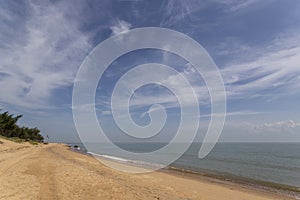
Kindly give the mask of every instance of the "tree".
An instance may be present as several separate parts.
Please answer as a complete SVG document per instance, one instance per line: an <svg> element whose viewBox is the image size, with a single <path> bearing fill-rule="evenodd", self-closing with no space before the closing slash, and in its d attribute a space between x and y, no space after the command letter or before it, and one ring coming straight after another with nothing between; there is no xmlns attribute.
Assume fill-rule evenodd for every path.
<svg viewBox="0 0 300 200"><path fill-rule="evenodd" d="M44 139L42 135L40 134L40 130L37 128L20 127L17 125L17 121L23 116L21 115L14 116L13 114L9 114L9 112L3 112L5 113L0 113L0 135L2 135L6 137L16 137L27 140L32 140L38 142L42 142Z"/></svg>

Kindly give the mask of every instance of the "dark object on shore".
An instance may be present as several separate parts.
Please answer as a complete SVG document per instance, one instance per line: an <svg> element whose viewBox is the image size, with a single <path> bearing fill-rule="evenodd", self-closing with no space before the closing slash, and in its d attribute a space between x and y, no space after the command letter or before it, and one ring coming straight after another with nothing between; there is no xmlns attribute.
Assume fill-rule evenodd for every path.
<svg viewBox="0 0 300 200"><path fill-rule="evenodd" d="M79 150L80 150L80 147L76 145L74 145L73 148Z"/></svg>

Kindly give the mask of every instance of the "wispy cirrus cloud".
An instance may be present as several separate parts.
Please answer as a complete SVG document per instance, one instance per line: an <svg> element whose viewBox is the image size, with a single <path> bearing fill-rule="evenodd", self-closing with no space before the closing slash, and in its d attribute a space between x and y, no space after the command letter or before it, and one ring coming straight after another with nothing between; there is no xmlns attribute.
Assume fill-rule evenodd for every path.
<svg viewBox="0 0 300 200"><path fill-rule="evenodd" d="M263 112L252 111L244 110L246 111L241 110L243 111L229 112L227 112L226 115L227 117L236 116L244 116L255 115L259 115L263 113ZM214 115L213 113L213 116L220 117L224 116L223 115L223 113L215 113ZM210 114L202 114L201 117L211 117L212 115Z"/></svg>
<svg viewBox="0 0 300 200"><path fill-rule="evenodd" d="M188 20L184 22L190 22L185 25L190 25L196 22L201 22L201 25L205 25L205 29L213 24L209 24L204 21L205 18L197 15L202 11L205 12L206 9L214 7L215 8L222 8L221 11L227 14L234 13L240 11L246 10L254 6L259 0L221 0L203 1L191 0L181 1L177 1L167 0L161 5L161 9L163 12L162 19L159 26L164 26L168 27L172 26L176 26L177 24L186 20ZM196 25L199 26L199 24Z"/></svg>
<svg viewBox="0 0 300 200"><path fill-rule="evenodd" d="M275 39L264 45L256 47L248 46L242 43L240 45L236 42L235 47L242 49L231 49L230 45L223 45L223 49L219 50L233 58L229 63L220 69L223 78L229 102L233 99L256 98L268 97L268 101L278 97L287 96L292 92L291 88L296 89L300 89L300 70L299 66L300 60L300 39L298 35L289 33L285 34L281 34ZM139 109L144 106L148 106L157 103L163 104L167 108L179 107L176 96L170 93L162 92L152 88L155 94L141 91L136 93L131 100L130 105L133 108ZM181 71L178 75L184 75L190 82L197 95L201 105L206 106L210 104L210 96L207 88L204 82L199 79L200 76L191 65L188 63L180 67ZM187 90L177 81L177 76L166 76L163 81L176 87L181 89L183 93ZM245 111L229 112L227 116L235 116L258 115L263 113L260 111L247 111L247 107ZM169 57L168 53L163 52L163 62L173 64L177 62L173 57ZM151 74L146 73L134 78L140 80L147 79ZM127 101L125 101L123 107L125 110L129 106ZM185 97L187 100L192 98L186 93ZM130 89L131 82L126 84ZM109 109L109 104L104 105ZM222 51L226 48L226 52ZM207 117L211 115L208 113Z"/></svg>
<svg viewBox="0 0 300 200"><path fill-rule="evenodd" d="M162 25L160 26L165 26L174 25L174 23L176 23L186 18L187 17L189 17L192 10L193 9L192 4L194 5L195 4L191 1L187 2L181 1L165 1L161 8L164 12L163 18L160 24Z"/></svg>
<svg viewBox="0 0 300 200"><path fill-rule="evenodd" d="M299 36L295 34L283 34L285 35L280 35L270 43L264 46L251 48L252 47L244 48L242 44L241 47L245 51L241 50L242 54L235 54L236 59L221 70L229 97L234 98L241 98L253 96L259 96L259 94L267 95L269 90L269 92L273 97L285 95L293 91L292 89L299 89L300 71L299 65L300 59L300 49Z"/></svg>
<svg viewBox="0 0 300 200"><path fill-rule="evenodd" d="M63 12L65 8L60 4L53 4L49 2L24 2L26 9L21 5L7 1L2 3L7 8L1 10L1 15L5 17L1 23L1 30L6 30L0 32L0 74L2 75L0 79L0 93L5 95L0 95L0 101L4 103L34 109L51 107L50 97L55 89L71 85L77 69L85 55L91 47L89 43L89 38L80 31L76 22L66 18ZM17 29L20 34L15 34ZM22 12L16 12L16 10L22 10Z"/></svg>
<svg viewBox="0 0 300 200"><path fill-rule="evenodd" d="M251 6L257 2L259 1L257 0L215 0L218 2L226 6L226 11L229 12L235 12L246 8Z"/></svg>

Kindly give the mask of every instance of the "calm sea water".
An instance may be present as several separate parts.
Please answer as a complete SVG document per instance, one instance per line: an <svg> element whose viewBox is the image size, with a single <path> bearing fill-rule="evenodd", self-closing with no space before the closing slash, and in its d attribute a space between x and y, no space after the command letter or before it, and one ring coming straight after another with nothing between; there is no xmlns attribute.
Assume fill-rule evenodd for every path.
<svg viewBox="0 0 300 200"><path fill-rule="evenodd" d="M197 155L201 144L195 143L175 162L171 166L178 168L190 170L197 172L205 173L213 175L220 175L230 177L237 177L254 180L271 182L295 187L300 189L300 144L294 143L218 143L209 155L203 159L199 159ZM149 152L164 146L166 144L160 143L123 143L117 145L129 151L136 152ZM101 155L110 156L111 159L117 159L122 156L116 154L113 150L106 148L104 144L94 144L91 152ZM135 158L124 158L132 160Z"/></svg>

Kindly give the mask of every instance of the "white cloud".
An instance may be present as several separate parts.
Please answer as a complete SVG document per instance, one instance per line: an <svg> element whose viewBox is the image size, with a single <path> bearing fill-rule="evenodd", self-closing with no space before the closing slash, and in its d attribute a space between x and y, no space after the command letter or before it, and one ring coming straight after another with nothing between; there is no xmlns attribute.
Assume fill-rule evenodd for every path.
<svg viewBox="0 0 300 200"><path fill-rule="evenodd" d="M270 90L271 94L274 98L291 93L293 91L300 88L300 84L299 80L300 76L300 70L299 66L300 60L300 37L297 35L284 35L286 36L281 36L271 42L268 46L252 48L248 48L239 55L236 55L237 59L231 64L221 70L222 75L230 98L242 98L264 94L264 95L269 94L263 91Z"/></svg>
<svg viewBox="0 0 300 200"><path fill-rule="evenodd" d="M137 108L140 108L144 106L148 106L154 104L163 104L167 108L171 108L178 107L178 99L173 93L160 90L161 89L159 85L156 85L156 88L151 87L150 91L148 92L144 90L137 92L135 91L130 101L130 106ZM161 74L165 73L164 77L166 77L158 82L161 84L166 85L177 89L178 95L184 99L181 100L187 104L185 105L190 104L194 105L193 102L194 94L188 92L191 88L184 87L181 81L180 76L184 76L187 80L191 81L194 77L196 73L194 69L189 65L185 65L183 72L179 72L176 74L171 75L166 72L158 72ZM129 92L133 87L134 89L135 82L142 82L142 80L148 80L155 76L156 72L149 71L145 71L145 73L134 76L124 84L123 84ZM194 84L190 82L193 89L198 98L199 103L207 103L209 97L207 87L203 85ZM128 101L124 100L123 104L118 106L121 108L127 109L128 105Z"/></svg>
<svg viewBox="0 0 300 200"><path fill-rule="evenodd" d="M71 85L76 71L84 57L91 47L86 36L79 31L75 21L71 21L64 16L64 8L59 4L41 4L38 2L34 3L30 1L28 5L30 12L26 17L16 15L11 18L6 17L6 21L9 25L6 29L6 33L0 33L0 45L5 46L4 48L0 47L0 74L5 74L0 80L0 101L6 104L10 104L27 108L45 108L50 107L49 101L55 89ZM14 34L16 28L23 33L22 37ZM5 16L11 16L10 10L2 10ZM18 9L14 7L10 9Z"/></svg>
<svg viewBox="0 0 300 200"><path fill-rule="evenodd" d="M112 35L124 34L125 33L129 31L132 26L131 24L125 21L121 20L117 20L117 23L110 27L111 31L112 31Z"/></svg>
<svg viewBox="0 0 300 200"><path fill-rule="evenodd" d="M112 112L108 110L104 110L106 111L102 111L101 114L105 116L108 115L112 115Z"/></svg>
<svg viewBox="0 0 300 200"><path fill-rule="evenodd" d="M236 99L268 97L268 100L279 96L288 95L296 90L300 90L300 70L299 66L300 60L300 36L293 34L288 34L284 35L280 35L268 44L258 47L253 47L241 44L242 50L240 55L238 50L234 50L234 61L220 69L222 74L227 94L229 100ZM142 93L136 93L137 97L131 100L130 105L139 109L143 106L148 106L152 104L159 103L163 104L166 108L178 107L176 96L168 93L154 93L149 94L141 92ZM190 82L197 94L200 101L200 105L209 105L209 94L205 84L199 79L199 75L189 63L181 68L182 72L180 74L185 76ZM183 94L186 89L177 81L177 77L166 75L164 82L171 84L175 87L180 89ZM227 116L258 115L262 112L250 111L229 112ZM150 72L134 78L141 80L148 79L147 76L153 76ZM163 54L163 62L169 63L169 56L165 51ZM231 46L223 44L224 49L231 53L229 50ZM187 101L191 98L187 93L185 97ZM123 106L125 109L128 106L126 101ZM130 89L131 82L126 84ZM234 46L239 47L238 43Z"/></svg>
<svg viewBox="0 0 300 200"><path fill-rule="evenodd" d="M189 1L190 2L184 1L176 1L168 0L170 1L165 1L163 5L162 6L163 11L164 9L164 14L162 17L161 26L172 25L173 25L176 23L177 23L185 18L190 16L190 14L195 7L200 5L198 4L200 3L194 4L193 2Z"/></svg>
<svg viewBox="0 0 300 200"><path fill-rule="evenodd" d="M250 111L239 111L235 112L227 112L226 115L227 117L232 116L242 116L257 115L262 114L262 112ZM212 114L214 115L212 116L221 117L224 115L221 113L215 113L216 114ZM201 117L211 117L212 115L210 114L205 114L201 115Z"/></svg>
<svg viewBox="0 0 300 200"><path fill-rule="evenodd" d="M217 0L217 2L221 3L225 5L226 5L226 6L228 10L226 11L230 12L234 12L247 8L251 6L255 3L259 1L257 0Z"/></svg>
<svg viewBox="0 0 300 200"><path fill-rule="evenodd" d="M263 124L263 127L268 128L293 128L300 127L300 123L295 122L292 120L288 120L284 121L280 121L271 123L267 123Z"/></svg>
<svg viewBox="0 0 300 200"><path fill-rule="evenodd" d="M283 120L285 121L280 121L268 123L266 123L254 126L254 131L260 133L266 134L271 133L275 133L286 134L284 133L298 134L300 129L300 123L292 120Z"/></svg>

